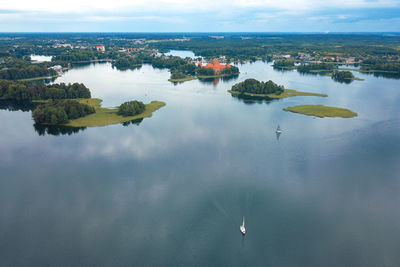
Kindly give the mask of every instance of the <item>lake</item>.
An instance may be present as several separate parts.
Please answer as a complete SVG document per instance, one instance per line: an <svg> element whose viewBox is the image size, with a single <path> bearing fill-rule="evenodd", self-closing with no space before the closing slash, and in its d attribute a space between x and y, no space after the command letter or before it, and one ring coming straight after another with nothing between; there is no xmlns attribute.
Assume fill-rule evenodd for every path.
<svg viewBox="0 0 400 267"><path fill-rule="evenodd" d="M147 65L135 70L119 71L112 68L110 62L76 66L54 82L82 82L92 90L92 97L102 98L104 106L111 107L131 99L147 102L154 100L165 101L167 105L154 113L153 117L125 126L121 124L68 131L34 128L30 111L0 110L1 131L0 136L0 266L350 266L400 266L400 260L400 86L400 81L354 72L355 76L365 79L347 84L337 83L328 77L319 75L302 75L294 71L275 71L269 63L259 62L238 65L241 75L233 79L194 80L179 84L168 83L170 72ZM312 97L295 97L269 102L234 98L227 91L234 84L247 78L273 81L290 89L328 94L328 98ZM320 104L348 108L359 114L357 118L317 118L286 112L282 108L301 104ZM243 215L246 219L247 234L243 237L239 231ZM274 134L278 123L283 131L279 138Z"/></svg>

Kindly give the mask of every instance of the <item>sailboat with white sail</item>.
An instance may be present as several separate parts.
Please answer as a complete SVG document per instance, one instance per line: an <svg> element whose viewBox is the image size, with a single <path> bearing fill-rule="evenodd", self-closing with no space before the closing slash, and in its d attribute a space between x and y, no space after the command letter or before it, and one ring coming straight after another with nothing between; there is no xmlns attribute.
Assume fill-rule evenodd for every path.
<svg viewBox="0 0 400 267"><path fill-rule="evenodd" d="M282 131L279 124L278 125L278 126L276 130L276 134L281 134L282 132Z"/></svg>
<svg viewBox="0 0 400 267"><path fill-rule="evenodd" d="M243 235L247 234L246 233L245 224L245 219L243 216L243 221L241 226L240 224L240 230Z"/></svg>

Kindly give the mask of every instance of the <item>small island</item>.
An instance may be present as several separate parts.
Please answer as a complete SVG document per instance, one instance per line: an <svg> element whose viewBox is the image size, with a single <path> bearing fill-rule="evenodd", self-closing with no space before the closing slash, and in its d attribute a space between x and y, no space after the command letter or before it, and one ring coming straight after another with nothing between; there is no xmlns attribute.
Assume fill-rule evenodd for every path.
<svg viewBox="0 0 400 267"><path fill-rule="evenodd" d="M358 114L348 109L335 107L331 107L322 105L299 105L297 106L289 107L282 109L285 111L293 112L294 113L298 113L310 116L321 117L319 118L328 117L334 117L349 118L356 117Z"/></svg>
<svg viewBox="0 0 400 267"><path fill-rule="evenodd" d="M332 79L338 82L345 83L349 83L354 80L357 80L362 81L363 79L358 78L353 75L352 72L348 71L334 71L331 76Z"/></svg>
<svg viewBox="0 0 400 267"><path fill-rule="evenodd" d="M33 112L33 117L36 123L40 124L61 125L75 127L88 127L103 126L113 124L128 122L134 120L151 117L153 112L166 105L164 102L154 101L148 104L144 104L138 101L131 101L123 103L117 108L105 108L101 107L102 100L95 98L89 98L87 99L63 100L49 101L42 105L38 105ZM72 117L71 114L77 114Z"/></svg>
<svg viewBox="0 0 400 267"><path fill-rule="evenodd" d="M233 95L242 95L250 97L270 99L278 99L296 96L312 96L327 97L327 95L323 94L307 92L302 92L290 89L286 89L282 86L278 85L272 81L265 82L261 82L255 79L247 79L244 81L236 84L232 86L231 90L227 91Z"/></svg>
<svg viewBox="0 0 400 267"><path fill-rule="evenodd" d="M177 70L174 70L171 75L170 79L168 79L168 81L173 82L181 82L188 81L192 80L197 79L196 77L191 75L185 74Z"/></svg>

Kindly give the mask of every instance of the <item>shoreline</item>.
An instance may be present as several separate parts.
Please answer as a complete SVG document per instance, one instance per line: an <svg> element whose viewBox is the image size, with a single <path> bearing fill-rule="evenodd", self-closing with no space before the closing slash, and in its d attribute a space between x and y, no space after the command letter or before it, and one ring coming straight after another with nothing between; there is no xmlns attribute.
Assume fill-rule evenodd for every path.
<svg viewBox="0 0 400 267"><path fill-rule="evenodd" d="M311 96L326 97L329 95L317 93L305 92L298 91L291 89L285 89L283 90L285 91L278 95L276 94L262 94L246 93L237 92L239 91L228 90L229 93L236 95L243 95L253 97L265 98L270 99L280 99L297 96Z"/></svg>

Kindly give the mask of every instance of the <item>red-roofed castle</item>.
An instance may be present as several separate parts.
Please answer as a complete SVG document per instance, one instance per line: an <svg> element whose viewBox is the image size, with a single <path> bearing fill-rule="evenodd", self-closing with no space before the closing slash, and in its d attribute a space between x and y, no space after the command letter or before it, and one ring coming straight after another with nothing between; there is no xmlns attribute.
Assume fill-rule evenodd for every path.
<svg viewBox="0 0 400 267"><path fill-rule="evenodd" d="M219 73L226 68L232 66L229 63L225 65L220 64L218 60L214 59L213 62L214 63L208 63L204 66L203 67L202 62L199 62L199 66L201 67L208 68L213 68L213 69L215 73Z"/></svg>

